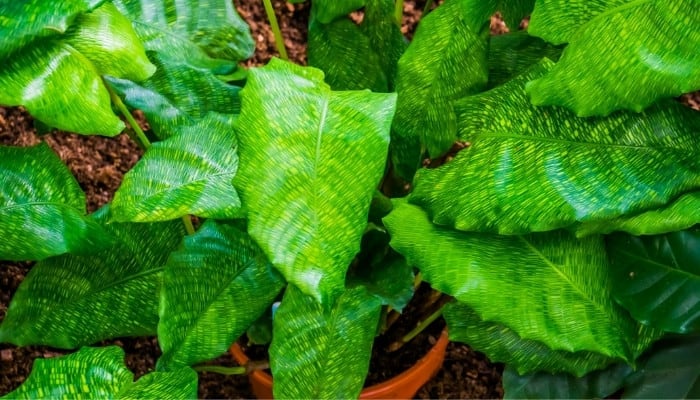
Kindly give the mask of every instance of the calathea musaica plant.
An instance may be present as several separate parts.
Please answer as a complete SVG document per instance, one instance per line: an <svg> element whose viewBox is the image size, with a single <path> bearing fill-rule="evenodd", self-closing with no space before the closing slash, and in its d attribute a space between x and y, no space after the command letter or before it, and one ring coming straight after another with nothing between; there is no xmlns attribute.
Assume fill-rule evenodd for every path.
<svg viewBox="0 0 700 400"><path fill-rule="evenodd" d="M282 296L274 321L270 353L275 397L354 397L359 393L367 370L372 342L383 311L402 308L411 296L415 270L433 287L455 299L442 309L451 339L464 342L505 364L504 385L507 397L604 397L622 389L623 397L698 397L700 309L700 115L671 98L700 88L700 3L696 0L446 0L424 16L410 45L401 34L395 12L402 0L312 0L308 45L310 68L275 59L264 67L244 69L237 64L252 55L254 41L229 0L190 0L176 3L154 0L3 1L0 22L0 105L23 105L39 122L71 132L114 136L125 128L112 106L126 118L145 154L125 179L110 205L85 216L85 197L68 170L46 146L0 149L1 259L38 261L15 294L0 328L0 341L20 345L41 344L80 351L66 357L37 361L26 383L7 397L196 397L197 365L221 354ZM134 382L119 348L83 347L111 337L156 334L163 352L155 371ZM386 209L387 200L377 189L382 179L411 181L412 192ZM365 235L381 236L391 246L373 246L373 261L348 274ZM422 159L442 157L457 141L470 144L439 168L420 168ZM490 37L488 19L499 10L512 33ZM142 133L128 109L141 109L152 129ZM357 25L346 14L362 9L365 18ZM526 32L514 29L527 14L531 16ZM191 215L205 221L194 230Z"/></svg>

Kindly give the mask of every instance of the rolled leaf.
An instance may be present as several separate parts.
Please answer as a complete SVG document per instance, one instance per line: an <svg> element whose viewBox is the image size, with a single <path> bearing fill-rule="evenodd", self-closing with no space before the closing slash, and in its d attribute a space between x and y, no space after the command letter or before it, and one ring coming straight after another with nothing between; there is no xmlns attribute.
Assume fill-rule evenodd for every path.
<svg viewBox="0 0 700 400"><path fill-rule="evenodd" d="M41 260L48 257L65 253L87 254L111 245L112 237L99 224L85 216L85 194L69 170L47 145L42 144L31 148L7 147L0 147L0 231L3 235L0 245L0 259L9 260Z"/></svg>
<svg viewBox="0 0 700 400"><path fill-rule="evenodd" d="M171 252L176 249L184 233L181 221L147 224L135 224L107 223L109 209L105 206L91 217L116 238L114 244L105 250L86 256L59 256L37 263L31 270L14 295L0 328L0 342L11 343L20 346L37 344L63 348L75 348L109 338L155 334L158 320L158 302L162 268Z"/></svg>
<svg viewBox="0 0 700 400"><path fill-rule="evenodd" d="M471 146L461 151L454 160L439 168L420 170L415 180L415 189L408 199L429 211L435 223L453 226L460 230L520 234L567 228L582 234L606 233L620 229L642 231L648 234L664 233L672 220L672 228L686 228L698 223L697 202L688 202L682 195L698 192L700 180L700 114L673 101L662 102L641 114L620 113L604 118L578 118L566 109L535 107L530 104L523 89L525 82L543 75L552 68L552 62L544 60L527 72L499 87L479 95L466 97L456 104L459 119L460 139L471 142Z"/></svg>
<svg viewBox="0 0 700 400"><path fill-rule="evenodd" d="M635 319L654 327L670 332L685 333L700 331L700 300L697 295L700 291L700 227L662 235L636 237L624 234L616 234L608 237L607 243L611 261L613 297L627 309Z"/></svg>
<svg viewBox="0 0 700 400"><path fill-rule="evenodd" d="M240 214L240 200L231 181L235 175L238 167L238 157L232 116L210 114L193 125L179 127L179 132L166 140L155 143L147 149L141 160L125 175L123 183L116 192L111 209L112 219L121 222L150 222L171 220L190 214L208 218L234 218Z"/></svg>
<svg viewBox="0 0 700 400"><path fill-rule="evenodd" d="M580 116L604 116L621 109L640 112L661 98L673 97L700 89L700 53L696 51L700 44L700 4L695 0L636 1L606 1L605 9L570 35L569 44L556 66L546 75L528 84L527 90L534 105L555 105L567 107ZM571 2L551 1L553 8L537 12L544 1L539 0L533 15L530 30L533 35L538 35L539 17L554 22L562 19L562 12L567 12L567 19L571 13L584 12L589 6L580 3L594 3L593 9L603 5L601 1L580 0ZM541 22L552 29L558 29L557 25ZM547 17L547 10L555 15Z"/></svg>
<svg viewBox="0 0 700 400"><path fill-rule="evenodd" d="M198 380L198 375L192 368L182 368L175 371L169 372L152 372L145 375L133 384L124 386L121 391L114 396L116 399L151 400L171 399L176 400L180 399L185 400L197 398Z"/></svg>
<svg viewBox="0 0 700 400"><path fill-rule="evenodd" d="M365 6L366 0L315 0L312 4L312 16L321 23L327 24L338 18L345 16L351 12L355 11Z"/></svg>
<svg viewBox="0 0 700 400"><path fill-rule="evenodd" d="M239 143L240 169L234 181L247 212L250 233L261 246L271 261L289 281L327 306L332 305L336 297L343 291L346 269L359 250L360 240L366 226L369 208L374 191L383 174L389 139L389 128L394 111L395 95L367 92L334 92L324 83L321 71L273 59L266 67L252 70L242 93L242 111L237 123Z"/></svg>
<svg viewBox="0 0 700 400"><path fill-rule="evenodd" d="M572 352L588 351L632 362L639 353L638 343L649 343L645 335L638 339L639 325L618 305L610 298L611 282L608 262L602 237L598 235L579 240L565 230L524 236L504 236L482 233L460 232L433 225L424 211L418 207L401 201L384 220L391 235L391 246L406 257L408 262L421 270L423 278L438 290L473 308L482 320L501 324L511 329L521 338L541 342L551 349Z"/></svg>
<svg viewBox="0 0 700 400"><path fill-rule="evenodd" d="M287 289L283 300L273 319L273 339L270 349L270 363L274 378L273 392L275 398L318 398L358 398L368 371L372 345L379 321L381 305L379 300L366 292L362 286L346 290L339 298L330 310L326 310L311 297L306 295L291 284Z"/></svg>
<svg viewBox="0 0 700 400"><path fill-rule="evenodd" d="M242 334L268 308L284 285L284 280L273 268L261 250L249 236L232 224L208 220L195 235L186 237L183 248L171 255L165 269L161 294L160 317L158 328L158 337L163 354L158 362L158 370L171 370L183 365L189 365L215 358L225 352L234 340Z"/></svg>

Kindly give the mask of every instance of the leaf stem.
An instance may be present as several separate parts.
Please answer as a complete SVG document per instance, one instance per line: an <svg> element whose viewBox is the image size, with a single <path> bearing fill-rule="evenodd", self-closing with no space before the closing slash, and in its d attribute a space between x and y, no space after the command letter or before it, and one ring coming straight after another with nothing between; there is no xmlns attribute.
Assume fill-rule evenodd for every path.
<svg viewBox="0 0 700 400"><path fill-rule="evenodd" d="M444 305L420 323L411 331L404 336L401 340L402 343L408 343L426 328L433 322L443 314Z"/></svg>
<svg viewBox="0 0 700 400"><path fill-rule="evenodd" d="M427 0L425 4L424 8L422 12L421 18L425 17L431 10L433 4L433 0Z"/></svg>
<svg viewBox="0 0 700 400"><path fill-rule="evenodd" d="M248 372L246 366L232 367L228 367L212 365L202 365L193 367L193 369L199 372L212 372L228 376L233 375L243 375Z"/></svg>
<svg viewBox="0 0 700 400"><path fill-rule="evenodd" d="M403 6L404 0L396 0L395 5L395 18L397 23L401 28L403 17Z"/></svg>
<svg viewBox="0 0 700 400"><path fill-rule="evenodd" d="M263 0L264 5L268 20L269 20L275 39L275 43L281 58L284 60L288 60L288 57L284 43L283 37L276 17L274 9L272 5L271 0Z"/></svg>

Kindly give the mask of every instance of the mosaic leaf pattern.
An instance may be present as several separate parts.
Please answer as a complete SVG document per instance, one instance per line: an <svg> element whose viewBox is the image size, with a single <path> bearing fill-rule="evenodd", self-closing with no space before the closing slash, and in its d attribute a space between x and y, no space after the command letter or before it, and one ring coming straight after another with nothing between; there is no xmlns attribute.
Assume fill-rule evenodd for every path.
<svg viewBox="0 0 700 400"><path fill-rule="evenodd" d="M530 70L500 87L478 95L467 97L457 103L459 119L460 139L471 142L471 147L461 151L453 161L439 168L422 170L416 175L414 192L409 196L411 202L428 210L435 223L453 226L460 230L497 232L501 234L521 234L567 228L587 234L632 228L652 234L663 233L672 220L674 227L686 228L697 223L695 202L679 196L696 192L700 185L700 135L700 114L673 101L660 103L641 114L617 113L609 117L581 119L566 109L535 107L530 104L523 90L525 82L542 75L552 68L551 61L544 60ZM665 209L654 218L646 212L658 212ZM631 223L644 224L631 228Z"/></svg>
<svg viewBox="0 0 700 400"><path fill-rule="evenodd" d="M237 125L239 145L240 168L234 182L246 209L250 233L260 245L277 269L291 282L329 307L343 290L347 268L360 247L360 240L366 226L369 208L375 189L382 176L388 147L390 123L394 112L395 95L356 91L334 92L324 83L322 71L273 59L266 67L251 70L246 86L241 92L242 110Z"/></svg>

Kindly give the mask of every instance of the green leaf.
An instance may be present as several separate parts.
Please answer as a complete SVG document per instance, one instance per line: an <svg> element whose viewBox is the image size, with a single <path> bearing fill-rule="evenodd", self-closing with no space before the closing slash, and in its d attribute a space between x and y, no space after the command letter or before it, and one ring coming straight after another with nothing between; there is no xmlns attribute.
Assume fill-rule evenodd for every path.
<svg viewBox="0 0 700 400"><path fill-rule="evenodd" d="M138 224L106 223L109 212L108 207L104 207L91 216L116 238L113 246L89 256L59 256L40 262L33 267L15 294L0 327L0 342L11 343L20 346L38 344L62 348L74 348L112 337L155 334L158 318L158 301L162 270L168 256L180 243L184 230L180 221L166 223Z"/></svg>
<svg viewBox="0 0 700 400"><path fill-rule="evenodd" d="M322 23L327 24L340 17L342 17L365 6L366 0L314 0L312 3L312 17Z"/></svg>
<svg viewBox="0 0 700 400"><path fill-rule="evenodd" d="M358 398L368 371L372 345L379 320L381 306L379 300L370 294L361 286L346 290L339 298L330 310L326 310L314 299L304 294L291 284L287 289L283 300L273 319L273 339L270 349L270 363L274 378L273 392L275 398Z"/></svg>
<svg viewBox="0 0 700 400"><path fill-rule="evenodd" d="M208 71L196 68L184 63L173 61L158 53L149 52L149 56L158 69L147 81L137 83L127 80L107 77L108 83L123 99L128 106L143 111L152 129L158 138L165 139L177 133L183 125L191 125L210 112L225 114L238 114L240 110L239 87L227 84Z"/></svg>
<svg viewBox="0 0 700 400"><path fill-rule="evenodd" d="M696 335L689 336L673 337L657 343L640 361L638 370L627 379L623 399L696 398L700 398L700 360L697 356L700 352L700 337Z"/></svg>
<svg viewBox="0 0 700 400"><path fill-rule="evenodd" d="M503 324L522 338L540 342L552 349L572 352L589 351L630 362L636 359L638 342L645 342L647 334L638 339L639 325L618 305L609 297L611 286L609 267L602 237L597 235L578 240L565 230L524 236L502 236L484 233L460 232L433 225L425 211L402 200L384 220L391 235L391 246L406 257L409 263L420 269L425 280L434 288L470 306L485 321Z"/></svg>
<svg viewBox="0 0 700 400"><path fill-rule="evenodd" d="M184 365L191 365L214 358L224 353L234 340L238 337L268 308L284 285L284 280L274 269L252 238L233 224L208 220L195 235L185 237L183 249L172 254L166 266L160 306L160 322L158 328L158 337L163 354L158 363L158 368L167 370Z"/></svg>
<svg viewBox="0 0 700 400"><path fill-rule="evenodd" d="M175 219L190 214L208 218L233 218L240 214L240 200L231 182L238 168L238 158L232 118L228 116L210 114L194 125L180 127L180 132L164 141L157 142L148 148L143 157L125 176L121 186L116 192L111 210L113 220L121 222L151 222Z"/></svg>
<svg viewBox="0 0 700 400"><path fill-rule="evenodd" d="M552 62L544 60L528 71L504 85L479 95L466 97L456 104L459 119L460 139L471 142L471 146L457 154L454 160L439 168L418 171L410 201L428 210L435 223L452 226L460 230L497 232L503 234L519 234L567 228L577 231L578 235L610 232L618 229L639 230L649 234L663 233L673 220L673 227L686 228L698 223L697 202L686 202L682 195L697 192L700 187L700 114L674 101L662 102L641 114L617 113L609 117L581 119L566 109L533 107L522 89L526 81L542 75L551 68ZM656 215L663 218L639 217L642 213L663 211ZM632 228L622 220L643 224Z"/></svg>
<svg viewBox="0 0 700 400"><path fill-rule="evenodd" d="M488 55L489 77L488 87L493 88L502 84L522 73L545 57L555 61L559 59L562 49L563 48L554 46L536 37L528 35L527 31L519 31L511 33L491 36Z"/></svg>
<svg viewBox="0 0 700 400"><path fill-rule="evenodd" d="M490 18L496 11L500 12L501 16L508 27L512 31L516 31L523 18L531 13L535 4L535 0L458 0L463 2L469 11L464 18L473 18L470 22L472 29L477 30L481 28L484 24L489 24Z"/></svg>
<svg viewBox="0 0 700 400"><path fill-rule="evenodd" d="M383 174L389 139L389 128L394 111L395 95L356 91L334 92L324 83L322 71L273 59L266 67L251 70L247 83L241 94L243 104L237 127L239 143L240 168L234 182L247 212L250 234L261 246L269 258L289 281L327 306L332 305L335 299L343 290L346 270L359 249L374 191Z"/></svg>
<svg viewBox="0 0 700 400"><path fill-rule="evenodd" d="M580 378L565 373L553 374L542 372L525 375L520 375L511 368L506 367L503 374L504 399L570 399L596 398L603 399L613 394L623 386L625 378L631 374L633 370L626 364L618 363L610 366L606 369L592 372Z"/></svg>
<svg viewBox="0 0 700 400"><path fill-rule="evenodd" d="M173 2L163 0L157 1L131 0L114 0L113 2L120 11L130 19L136 32L144 43L147 50L155 51L173 61L184 62L193 67L209 70L218 74L226 74L235 69L237 62L249 58L255 49L248 24L238 15L232 1L222 0L189 0Z"/></svg>
<svg viewBox="0 0 700 400"><path fill-rule="evenodd" d="M696 1L678 0L621 2L610 0L604 10L574 32L559 62L547 75L528 84L527 89L534 105L560 105L573 110L580 116L607 115L616 110L624 109L640 112L661 98L673 97L700 89L700 52L696 51L700 46L700 9ZM538 36L538 11L537 7L530 26L530 33ZM579 0L557 12L567 11L578 12L583 7L575 4L583 2ZM550 21L560 17L552 16Z"/></svg>
<svg viewBox="0 0 700 400"><path fill-rule="evenodd" d="M3 234L3 238L0 242L0 259L9 260L39 260L55 255L66 253L89 253L111 244L111 237L100 225L85 217L85 195L69 170L47 145L43 144L26 148L12 147L0 147L0 179L2 190L0 194L0 230Z"/></svg>
<svg viewBox="0 0 700 400"><path fill-rule="evenodd" d="M169 372L152 372L145 375L133 384L126 386L115 396L118 399L151 400L171 399L175 400L180 399L184 400L197 398L198 376L196 372L190 368L182 368L175 371Z"/></svg>
<svg viewBox="0 0 700 400"><path fill-rule="evenodd" d="M396 23L395 10L395 4L394 0L367 0L364 12L364 16L361 27L369 39L373 50L379 57L379 64L387 78L389 91L395 91L395 86L398 70L398 63L408 46L408 42L403 35L400 25Z"/></svg>
<svg viewBox="0 0 700 400"><path fill-rule="evenodd" d="M102 348L90 348L86 347L71 355L47 359L36 359L28 378L19 388L3 397L7 399L46 399L69 398L112 398L123 386L130 385L133 380L133 373L127 369L124 363L124 351L115 345Z"/></svg>
<svg viewBox="0 0 700 400"><path fill-rule="evenodd" d="M481 25L479 30L473 29L468 1L459 0L444 3L421 20L413 40L399 61L396 88L398 95L396 115L392 128L392 156L399 175L410 180L420 164L422 155L426 148L431 157L440 156L451 147L457 137L457 122L453 107L454 101L466 95L478 92L484 88L488 79L487 56L488 24Z"/></svg>
<svg viewBox="0 0 700 400"><path fill-rule="evenodd" d="M700 303L697 298L700 288L700 226L684 231L669 233L664 235L636 237L624 234L611 235L607 241L611 262L613 297L630 312L634 318L644 323L669 332L686 333L700 331Z"/></svg>

